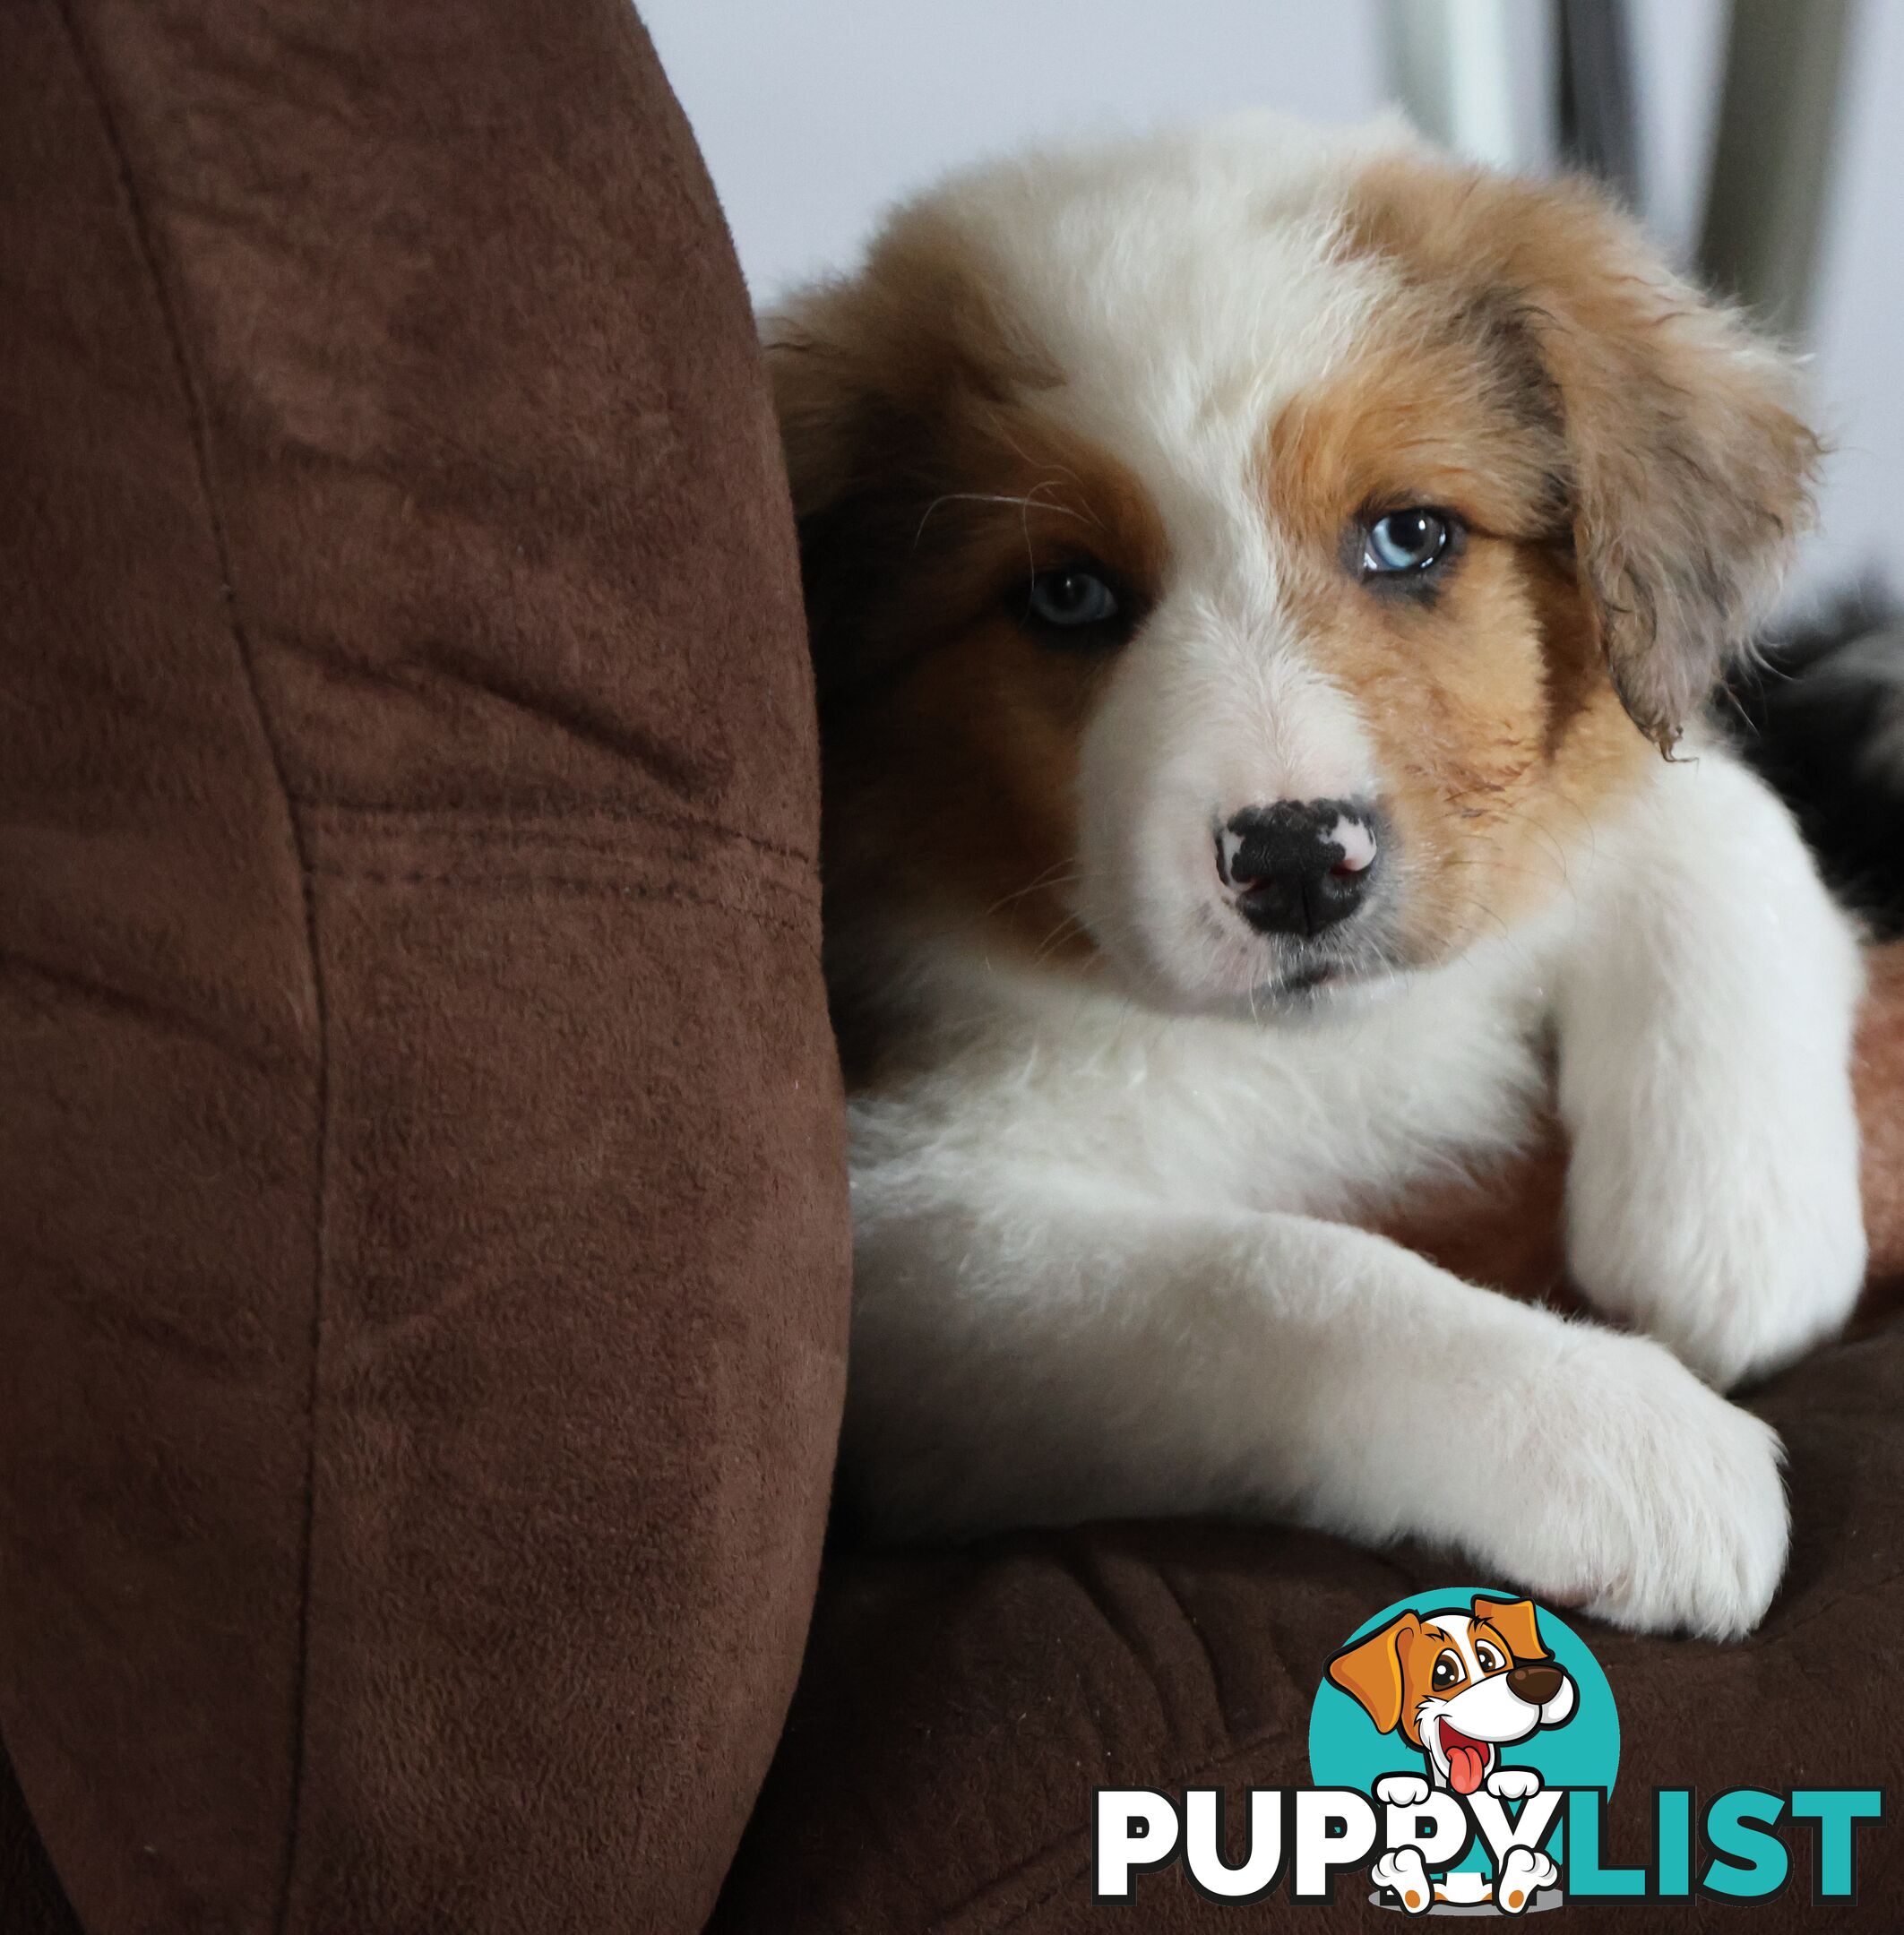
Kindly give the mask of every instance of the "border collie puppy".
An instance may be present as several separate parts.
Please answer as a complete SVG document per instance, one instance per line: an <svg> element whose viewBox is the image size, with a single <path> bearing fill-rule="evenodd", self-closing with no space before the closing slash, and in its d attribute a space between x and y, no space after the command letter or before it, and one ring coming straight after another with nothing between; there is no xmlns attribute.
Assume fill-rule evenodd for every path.
<svg viewBox="0 0 1904 1935"><path fill-rule="evenodd" d="M1697 722L1779 583L1818 453L1785 361L1668 270L1635 229L1583 185L1537 186L1457 168L1391 124L1345 135L1257 117L981 168L898 211L857 273L801 293L765 328L797 513L823 719L829 976L850 1072L857 1284L846 1455L854 1497L885 1534L939 1536L1126 1514L1270 1515L1371 1541L1416 1534L1461 1550L1485 1575L1632 1627L1741 1634L1762 1617L1782 1571L1788 1527L1775 1434L1719 1392L1786 1364L1847 1317L1865 1262L1849 1055L1861 952L1779 801ZM1422 1194L1513 1152L1551 1106L1568 1130L1567 1264L1603 1326L1476 1287L1372 1231Z"/></svg>

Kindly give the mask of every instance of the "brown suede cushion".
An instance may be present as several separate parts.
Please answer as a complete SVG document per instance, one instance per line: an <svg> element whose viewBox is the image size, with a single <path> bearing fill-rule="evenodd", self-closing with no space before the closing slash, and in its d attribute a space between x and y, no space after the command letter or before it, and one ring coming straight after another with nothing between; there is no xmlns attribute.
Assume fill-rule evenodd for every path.
<svg viewBox="0 0 1904 1935"><path fill-rule="evenodd" d="M707 1912L775 1741L810 1608L842 1377L846 1260L840 1101L816 958L815 759L790 524L739 275L686 129L625 0L526 8L503 0L14 0L0 13L0 1730L19 1787L0 1779L0 1927L63 1925L46 1856L90 1931L691 1930Z"/></svg>
<svg viewBox="0 0 1904 1935"><path fill-rule="evenodd" d="M1139 1879L1133 1906L1093 1906L1089 1824L1095 1785L1306 1785L1308 1712L1329 1656L1368 1616L1403 1595L1468 1580L1466 1563L1416 1547L1378 1555L1311 1534L1183 1524L1099 1526L998 1539L957 1553L831 1553L808 1660L782 1748L711 1935L1056 1935L1100 1927L1185 1935L1271 1927L1316 1933L1403 1926L1345 1882L1333 1906L1292 1906L1280 1890L1254 1909L1205 1899L1175 1869ZM1608 1859L1644 1860L1653 1786L1882 1786L1888 1820L1860 1831L1857 1905L1813 1907L1810 1838L1797 1841L1790 1890L1771 1904L1569 1905L1556 1927L1577 1931L1865 1929L1892 1935L1904 1922L1904 1738L1896 1705L1904 1689L1904 1323L1891 1308L1904 1278L1904 946L1877 959L1859 1063L1874 1262L1871 1309L1848 1339L1821 1353L1750 1400L1785 1435L1796 1536L1788 1578L1762 1630L1739 1647L1631 1637L1580 1619L1620 1706L1622 1755ZM1538 1166L1442 1225L1443 1248L1476 1271L1538 1284L1552 1253L1553 1171Z"/></svg>

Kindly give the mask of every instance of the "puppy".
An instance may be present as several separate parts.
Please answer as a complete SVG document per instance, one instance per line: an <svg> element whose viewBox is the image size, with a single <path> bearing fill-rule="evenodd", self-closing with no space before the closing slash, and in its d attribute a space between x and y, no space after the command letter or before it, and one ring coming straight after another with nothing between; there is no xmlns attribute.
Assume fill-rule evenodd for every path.
<svg viewBox="0 0 1904 1935"><path fill-rule="evenodd" d="M1515 1771L1498 1768L1498 1750L1571 1719L1578 1698L1572 1680L1551 1656L1539 1637L1537 1611L1530 1604L1476 1597L1468 1609L1406 1613L1340 1652L1329 1663L1328 1679L1362 1706L1379 1733L1395 1733L1422 1753L1431 1784L1467 1796ZM1505 1793L1521 1798L1518 1781Z"/></svg>
<svg viewBox="0 0 1904 1935"><path fill-rule="evenodd" d="M1330 1659L1330 1679L1359 1705L1380 1733L1397 1733L1420 1754L1428 1777L1390 1774L1375 1783L1375 1798L1392 1807L1416 1807L1433 1786L1468 1795L1486 1788L1499 1802L1524 1802L1541 1786L1533 1768L1500 1766L1500 1750L1572 1719L1579 1694L1570 1675L1541 1641L1539 1615L1525 1599L1476 1598L1465 1611L1452 1606L1426 1613L1407 1612ZM1507 1914L1521 1914L1561 1872L1539 1848L1514 1848L1503 1862L1497 1888L1476 1871L1455 1871L1433 1884L1419 1848L1396 1848L1374 1863L1369 1876L1376 1886L1392 1889L1409 1914L1426 1914L1434 1902L1473 1904L1494 1898Z"/></svg>
<svg viewBox="0 0 1904 1935"><path fill-rule="evenodd" d="M1497 1801L1525 1802L1542 1784L1534 1770L1501 1767L1499 1750L1570 1720L1578 1701L1574 1681L1548 1653L1540 1637L1536 1609L1529 1604L1476 1597L1468 1608L1405 1612L1331 1660L1327 1677L1360 1704L1379 1733L1396 1733L1423 1755L1426 1777L1386 1776L1375 1786L1383 1803L1405 1809L1426 1801L1431 1785L1467 1797L1483 1789ZM1420 1850L1403 1846L1383 1855L1371 1869L1371 1879L1394 1891L1405 1910L1425 1914L1435 1901L1473 1904L1495 1898L1504 1913L1521 1913L1558 1876L1557 1865L1541 1850L1517 1846L1503 1862L1497 1888L1476 1871L1456 1870L1432 1883Z"/></svg>
<svg viewBox="0 0 1904 1935"><path fill-rule="evenodd" d="M1274 1515L1372 1542L1416 1534L1461 1550L1486 1573L1630 1627L1742 1634L1765 1612L1788 1534L1775 1435L1717 1393L1788 1363L1847 1316L1865 1261L1848 1056L1861 956L1781 806L1698 723L1707 693L1762 614L1806 512L1817 449L1781 357L1672 274L1635 229L1583 185L1535 186L1455 168L1390 125L1344 135L1255 118L981 168L896 213L856 274L803 293L764 328L799 526L823 727L828 972L850 1085L857 1310L844 1456L851 1497L885 1533L933 1536L1133 1513ZM1520 1147L1550 1103L1571 1133L1566 1237L1572 1277L1613 1326L1573 1321L1462 1282L1369 1228Z"/></svg>

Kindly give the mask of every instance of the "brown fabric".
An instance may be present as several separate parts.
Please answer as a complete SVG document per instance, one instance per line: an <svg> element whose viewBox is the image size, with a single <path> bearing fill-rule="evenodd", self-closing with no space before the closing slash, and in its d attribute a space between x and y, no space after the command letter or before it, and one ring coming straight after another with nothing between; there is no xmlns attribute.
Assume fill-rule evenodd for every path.
<svg viewBox="0 0 1904 1935"><path fill-rule="evenodd" d="M844 1362L845 1249L840 1103L816 959L814 747L790 524L738 272L686 129L624 0L527 9L499 0L8 0L0 20L0 1733L45 1850L89 1931L691 1930L704 1917L776 1737L810 1607ZM0 1879L44 1868L0 1790Z"/></svg>
<svg viewBox="0 0 1904 1935"><path fill-rule="evenodd" d="M1871 1243L1870 1288L1865 1302L1866 1318L1890 1314L1904 1301L1904 941L1894 943L1873 956L1870 992L1859 1036L1857 1074L1864 1144L1863 1182L1866 1226Z"/></svg>
<svg viewBox="0 0 1904 1935"><path fill-rule="evenodd" d="M0 1754L0 1928L8 1935L83 1935L31 1821L11 1767Z"/></svg>
<svg viewBox="0 0 1904 1935"><path fill-rule="evenodd" d="M830 1554L807 1663L782 1749L713 1923L711 1935L882 1935L932 1930L935 1935L1052 1935L1127 1925L1162 1935L1268 1927L1328 1932L1389 1924L1346 1882L1334 1906L1292 1908L1280 1892L1254 1910L1205 1900L1175 1870L1140 1879L1133 1908L1093 1907L1087 1858L1094 1785L1305 1785L1307 1716L1328 1657L1369 1615L1406 1593L1473 1581L1465 1563L1413 1547L1379 1556L1308 1533L1185 1524L1100 1526L995 1540L961 1552ZM1786 1437L1796 1539L1787 1579L1762 1630L1740 1647L1636 1638L1580 1620L1620 1706L1623 1751L1608 1860L1646 1858L1645 1795L1655 1786L1883 1786L1890 1822L1860 1831L1857 1905L1813 1908L1810 1838L1799 1837L1792 1889L1774 1905L1568 1905L1566 1931L1904 1928L1904 1739L1893 1706L1904 1671L1904 1322L1885 1311L1877 1286L1904 1282L1904 945L1877 959L1858 1057L1874 1252L1872 1309L1851 1335L1750 1399ZM1556 1256L1557 1166L1544 1160L1418 1222L1413 1234L1475 1273L1541 1290Z"/></svg>
<svg viewBox="0 0 1904 1935"><path fill-rule="evenodd" d="M1503 1173L1450 1188L1386 1227L1384 1233L1472 1281L1495 1285L1521 1296L1542 1298L1569 1309L1584 1309L1565 1286L1562 1232L1565 1153L1556 1131L1539 1148ZM1871 1251L1869 1282L1858 1320L1865 1324L1894 1310L1904 1294L1904 942L1872 952L1868 992L1857 1041L1855 1075L1863 1138L1863 1191Z"/></svg>

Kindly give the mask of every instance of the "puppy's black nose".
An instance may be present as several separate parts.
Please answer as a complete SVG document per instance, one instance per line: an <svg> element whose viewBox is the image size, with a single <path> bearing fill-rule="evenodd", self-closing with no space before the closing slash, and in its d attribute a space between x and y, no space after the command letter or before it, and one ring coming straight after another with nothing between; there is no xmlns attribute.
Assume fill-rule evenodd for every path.
<svg viewBox="0 0 1904 1935"><path fill-rule="evenodd" d="M1511 1690L1524 1701L1533 1706L1545 1706L1559 1694L1564 1677L1563 1669L1550 1664L1535 1663L1523 1664L1518 1664L1511 1668L1506 1677Z"/></svg>
<svg viewBox="0 0 1904 1935"><path fill-rule="evenodd" d="M1236 813L1216 834L1218 867L1224 882L1235 891L1238 911L1259 932L1313 936L1348 917L1363 903L1374 873L1378 854L1374 813L1355 802L1326 799L1248 807Z"/></svg>

